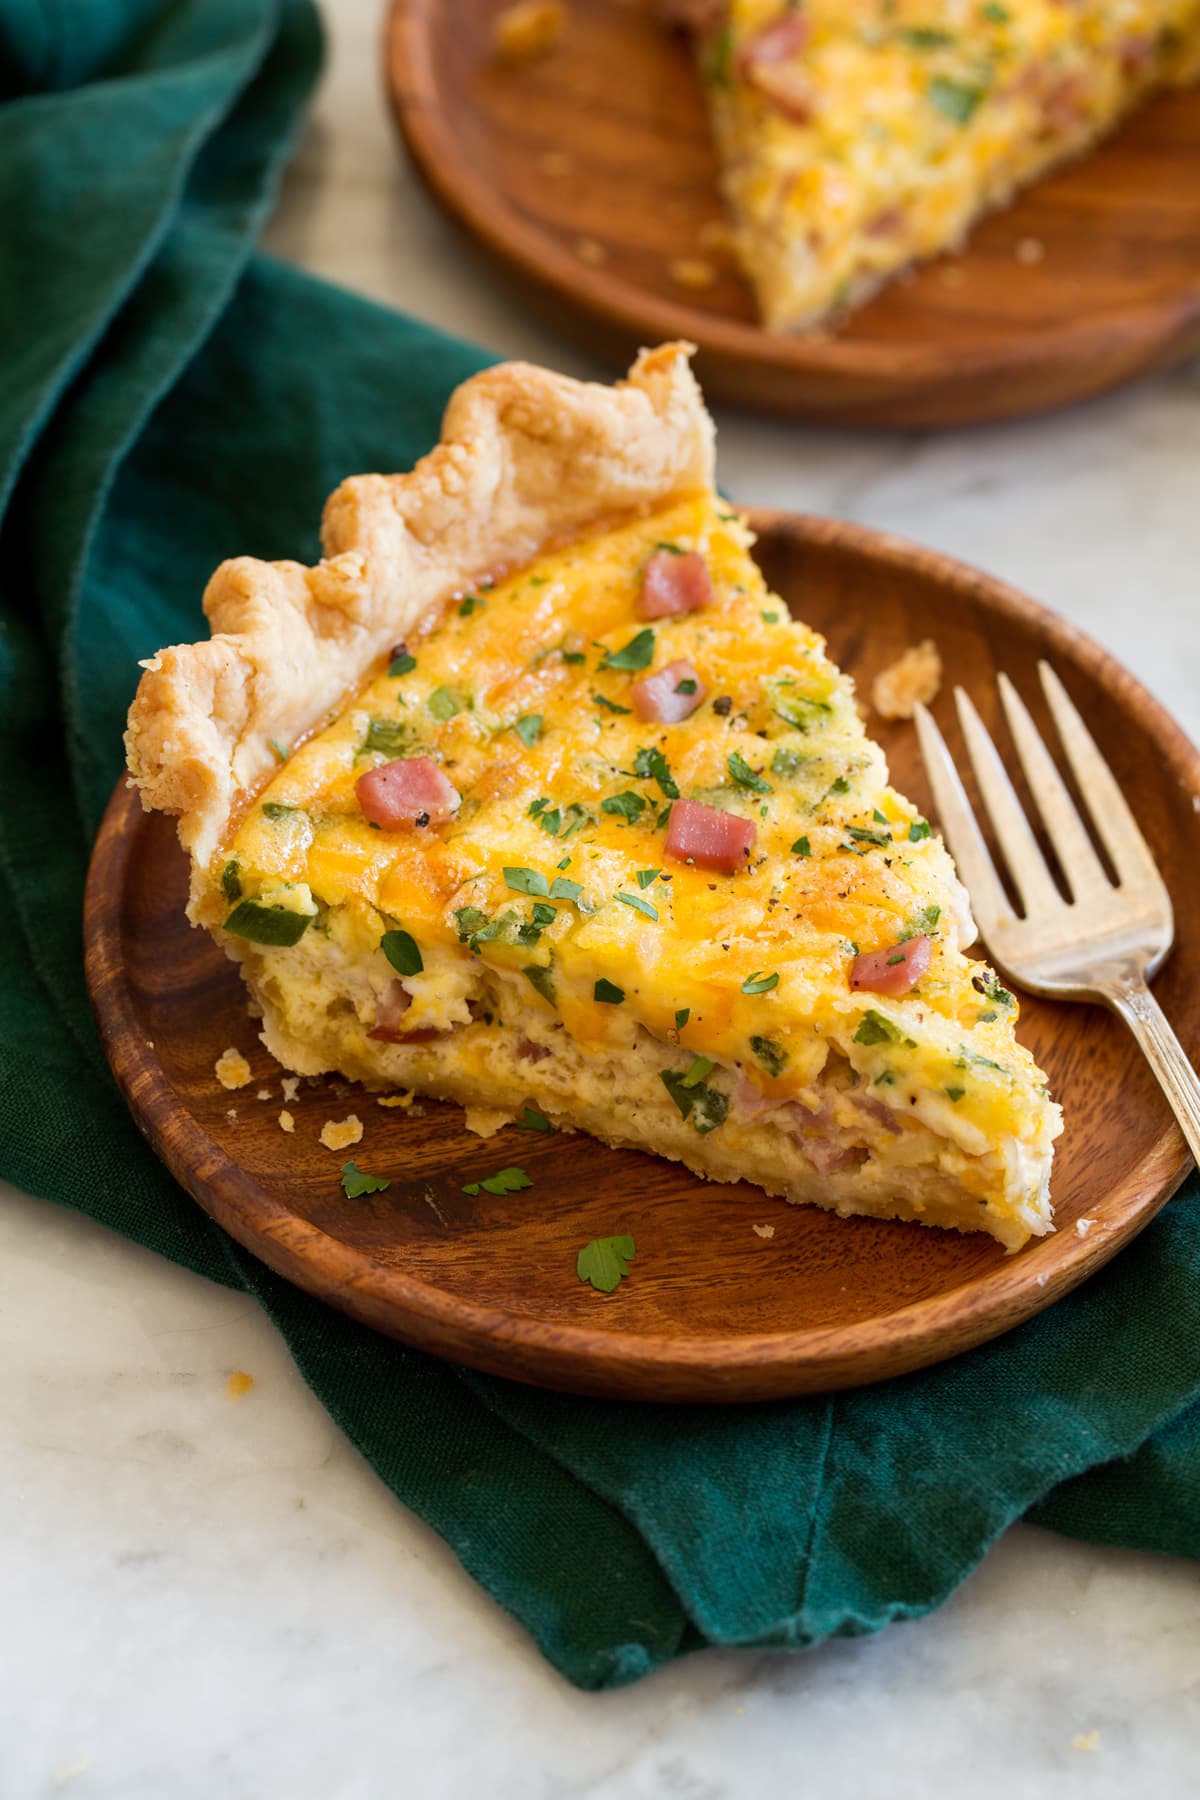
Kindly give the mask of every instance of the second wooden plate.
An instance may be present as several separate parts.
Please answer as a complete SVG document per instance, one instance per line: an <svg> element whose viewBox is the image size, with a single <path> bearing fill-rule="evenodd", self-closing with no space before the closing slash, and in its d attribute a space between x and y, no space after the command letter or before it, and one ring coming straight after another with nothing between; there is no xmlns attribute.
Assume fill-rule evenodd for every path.
<svg viewBox="0 0 1200 1800"><path fill-rule="evenodd" d="M881 1380L961 1352L1030 1317L1096 1270L1150 1220L1184 1175L1187 1151L1158 1088L1121 1025L1099 1008L1025 1001L1020 1026L1066 1112L1052 1180L1057 1232L1008 1258L990 1238L795 1209L754 1189L701 1182L676 1165L567 1134L548 1137L510 1127L486 1142L467 1134L458 1108L428 1102L406 1113L338 1079L300 1085L295 1102L282 1098L280 1071L259 1043L238 976L208 936L186 924L187 866L169 819L146 814L121 782L94 848L85 919L89 986L111 1065L142 1130L179 1180L228 1232L281 1274L364 1322L424 1349L505 1377L594 1394L653 1400L757 1400ZM847 524L762 514L757 555L774 589L829 639L834 655L868 693L871 676L915 640L935 637L951 678L967 686L996 730L996 669L1013 676L1045 728L1034 666L1049 657L1084 712L1137 811L1178 907L1178 945L1155 985L1189 1055L1200 1051L1200 854L1192 796L1200 792L1200 757L1157 704L1101 649L1028 599L949 559ZM392 1179L387 1192L349 1202L339 1183L339 1156L320 1147L321 1124L354 1111L366 1124L357 1162ZM592 1238L627 1232L636 1238L633 1274L606 1298L576 1280L575 1255ZM898 786L926 809L930 802L911 725L879 731ZM503 1197L465 1195L463 1185L512 1164L526 1168L534 1186ZM254 1079L234 1094L218 1086L213 1064L233 1044L249 1057ZM936 708L956 745L948 694ZM285 1104L296 1122L291 1136L277 1122Z"/></svg>
<svg viewBox="0 0 1200 1800"><path fill-rule="evenodd" d="M699 345L697 372L708 398L843 425L918 427L972 423L1062 406L1175 362L1200 347L1200 101L1194 91L1156 97L1098 151L1031 188L973 232L964 254L936 262L892 284L832 337L771 335L758 326L750 293L728 259L716 258L720 279L700 293L684 288L672 275L673 263L713 257L703 246L704 227L723 217L703 95L686 47L655 24L648 7L608 0L573 6L561 45L525 68L501 68L490 58L491 27L505 0L394 0L386 42L386 75L397 119L417 166L441 202L519 278L522 299L625 369L638 347L675 337Z"/></svg>

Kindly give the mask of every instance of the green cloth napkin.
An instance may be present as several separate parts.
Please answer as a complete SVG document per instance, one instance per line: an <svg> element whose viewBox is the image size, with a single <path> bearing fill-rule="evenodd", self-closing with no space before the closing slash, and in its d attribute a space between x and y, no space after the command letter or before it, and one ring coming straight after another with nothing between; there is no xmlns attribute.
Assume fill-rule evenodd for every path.
<svg viewBox="0 0 1200 1800"><path fill-rule="evenodd" d="M88 845L121 766L120 734L139 658L203 630L198 597L215 563L232 552L313 559L323 497L349 471L405 468L433 442L448 390L487 359L479 352L250 253L320 56L310 0L0 0L0 905L0 1172L215 1280L256 1294L314 1391L397 1497L427 1520L569 1680L592 1689L628 1682L701 1643L798 1648L929 1611L960 1582L1009 1523L1023 1514L1077 1536L1200 1557L1200 1189L1192 1184L1110 1269L1037 1321L950 1365L869 1391L749 1408L632 1407L539 1393L449 1367L378 1337L282 1283L214 1228L147 1151L111 1084L82 983L79 914Z"/></svg>

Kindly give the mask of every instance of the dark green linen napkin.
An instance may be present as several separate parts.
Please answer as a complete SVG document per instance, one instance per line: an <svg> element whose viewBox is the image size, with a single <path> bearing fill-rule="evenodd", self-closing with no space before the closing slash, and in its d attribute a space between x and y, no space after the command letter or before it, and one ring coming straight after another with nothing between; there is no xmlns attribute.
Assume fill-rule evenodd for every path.
<svg viewBox="0 0 1200 1800"><path fill-rule="evenodd" d="M488 358L419 325L251 255L251 243L318 62L318 29L306 0L0 0L0 905L0 1173L212 1278L257 1294L314 1391L396 1496L427 1520L569 1680L591 1689L621 1684L700 1644L798 1647L928 1612L960 1582L1009 1523L1023 1514L1084 1538L1200 1557L1200 1189L1193 1183L1110 1269L1041 1319L946 1367L874 1389L812 1401L743 1408L632 1407L544 1394L457 1370L379 1338L289 1287L223 1237L148 1153L111 1083L86 1006L78 921L88 845L121 766L120 733L141 657L203 631L198 598L215 563L233 552L313 559L323 497L349 471L406 467L433 442L448 390Z"/></svg>

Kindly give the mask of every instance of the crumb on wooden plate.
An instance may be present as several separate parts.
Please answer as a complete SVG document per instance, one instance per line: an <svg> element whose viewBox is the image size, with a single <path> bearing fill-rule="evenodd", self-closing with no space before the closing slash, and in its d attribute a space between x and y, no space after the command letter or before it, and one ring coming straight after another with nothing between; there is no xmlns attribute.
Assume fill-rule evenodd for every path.
<svg viewBox="0 0 1200 1800"><path fill-rule="evenodd" d="M1041 240L1034 237L1024 237L1017 242L1014 253L1017 261L1022 264L1028 266L1036 265L1044 259L1045 253L1045 247Z"/></svg>
<svg viewBox="0 0 1200 1800"><path fill-rule="evenodd" d="M295 1103L298 1096L299 1082L300 1078L295 1076L287 1076L282 1081L282 1091L283 1099L289 1104Z"/></svg>
<svg viewBox="0 0 1200 1800"><path fill-rule="evenodd" d="M1093 1730L1087 1733L1076 1733L1071 1740L1071 1747L1076 1751L1088 1753L1096 1751L1099 1746L1099 1730Z"/></svg>
<svg viewBox="0 0 1200 1800"><path fill-rule="evenodd" d="M236 1122L238 1115L236 1108L229 1108L225 1115L228 1122L232 1123Z"/></svg>
<svg viewBox="0 0 1200 1800"><path fill-rule="evenodd" d="M689 290L700 291L713 285L717 279L717 271L711 262L705 259L698 258L677 258L670 262L669 269L670 276L676 284Z"/></svg>
<svg viewBox="0 0 1200 1800"><path fill-rule="evenodd" d="M505 8L496 18L492 32L492 44L495 55L502 62L515 65L532 61L549 53L560 42L566 21L566 9L560 0L518 0L517 4Z"/></svg>
<svg viewBox="0 0 1200 1800"><path fill-rule="evenodd" d="M466 1129L473 1134L485 1139L494 1135L513 1120L514 1115L507 1111L485 1107L466 1107L464 1117Z"/></svg>
<svg viewBox="0 0 1200 1800"><path fill-rule="evenodd" d="M257 1092L256 1098L261 1102L269 1101L272 1097L270 1088L260 1088Z"/></svg>
<svg viewBox="0 0 1200 1800"><path fill-rule="evenodd" d="M290 1134L294 1132L295 1128L295 1122L293 1114L286 1109L282 1109L278 1116L278 1122L281 1129L286 1133Z"/></svg>
<svg viewBox="0 0 1200 1800"><path fill-rule="evenodd" d="M1087 1217L1081 1217L1076 1220L1075 1227L1077 1234L1080 1238L1086 1238L1097 1221L1093 1218Z"/></svg>
<svg viewBox="0 0 1200 1800"><path fill-rule="evenodd" d="M882 717L889 719L912 719L917 703L928 705L937 696L942 680L942 663L934 641L927 639L905 651L900 657L877 675L872 688L872 702L875 709Z"/></svg>
<svg viewBox="0 0 1200 1800"><path fill-rule="evenodd" d="M254 1380L248 1373L242 1370L235 1370L229 1377L227 1384L227 1397L233 1401L239 1400L253 1388Z"/></svg>
<svg viewBox="0 0 1200 1800"><path fill-rule="evenodd" d="M774 1237L775 1233L775 1226L772 1224L753 1224L752 1229L757 1236L762 1239L770 1239Z"/></svg>
<svg viewBox="0 0 1200 1800"><path fill-rule="evenodd" d="M220 1084L227 1090L236 1090L246 1085L251 1080L251 1070L248 1061L236 1048L230 1047L223 1052L216 1062L214 1071Z"/></svg>
<svg viewBox="0 0 1200 1800"><path fill-rule="evenodd" d="M363 1127L361 1121L355 1113L341 1121L327 1120L320 1131L320 1142L326 1148L332 1151L339 1151L361 1142L363 1135Z"/></svg>
<svg viewBox="0 0 1200 1800"><path fill-rule="evenodd" d="M389 1108L409 1108L413 1106L414 1096L413 1092L402 1092L393 1094L377 1096L377 1103L380 1107Z"/></svg>
<svg viewBox="0 0 1200 1800"><path fill-rule="evenodd" d="M592 267L599 267L607 261L607 252L603 244L594 238L582 237L576 241L575 252L579 260Z"/></svg>

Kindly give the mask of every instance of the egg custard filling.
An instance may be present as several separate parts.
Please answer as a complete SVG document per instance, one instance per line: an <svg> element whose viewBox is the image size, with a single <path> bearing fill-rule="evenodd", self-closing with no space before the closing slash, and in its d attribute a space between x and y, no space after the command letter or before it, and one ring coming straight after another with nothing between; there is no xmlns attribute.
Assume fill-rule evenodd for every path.
<svg viewBox="0 0 1200 1800"><path fill-rule="evenodd" d="M130 716L130 766L148 802L177 811L193 860L192 914L240 964L273 1055L301 1075L335 1070L374 1089L404 1088L461 1104L485 1133L533 1109L552 1125L680 1160L697 1174L852 1213L989 1232L1012 1250L1050 1226L1049 1170L1060 1114L1014 1028L1018 1005L987 967L964 956L970 913L942 841L889 782L883 754L866 738L849 681L762 579L745 522L711 487L711 428L679 348L643 356L626 384L608 391L510 365L476 378L452 402L443 445L407 476L359 478L335 494L325 521L330 555L316 570L243 561L220 570L206 600L217 636L152 658ZM337 670L357 673L335 699Z"/></svg>
<svg viewBox="0 0 1200 1800"><path fill-rule="evenodd" d="M800 329L867 298L886 278L915 261L958 247L978 217L1009 200L1018 188L1089 148L1156 87L1185 85L1200 76L1200 0L667 0L669 13L693 25L741 261L757 292L763 319L774 330Z"/></svg>

